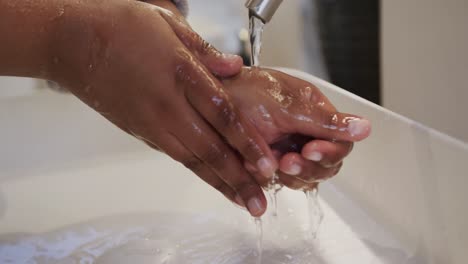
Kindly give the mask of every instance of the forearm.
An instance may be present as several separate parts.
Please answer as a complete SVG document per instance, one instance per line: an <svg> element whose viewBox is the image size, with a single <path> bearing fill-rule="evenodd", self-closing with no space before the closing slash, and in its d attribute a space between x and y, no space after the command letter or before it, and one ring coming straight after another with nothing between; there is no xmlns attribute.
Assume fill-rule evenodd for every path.
<svg viewBox="0 0 468 264"><path fill-rule="evenodd" d="M0 75L21 76L30 77L47 78L51 59L50 43L53 36L55 19L61 16L63 12L64 1L58 0L36 0L32 1L18 0L0 0Z"/></svg>

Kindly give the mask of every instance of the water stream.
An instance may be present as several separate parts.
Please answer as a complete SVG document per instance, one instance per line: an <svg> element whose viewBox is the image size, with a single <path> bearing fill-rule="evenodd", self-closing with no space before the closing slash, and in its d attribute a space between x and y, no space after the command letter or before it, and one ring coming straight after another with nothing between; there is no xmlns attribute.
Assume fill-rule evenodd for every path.
<svg viewBox="0 0 468 264"><path fill-rule="evenodd" d="M309 229L310 239L314 240L316 238L319 227L323 219L323 212L320 206L318 198L318 189L316 188L312 190L304 191L307 201L309 224ZM260 59L262 44L262 38L265 25L262 20L251 14L249 16L249 29L251 45L251 64L255 67L260 67ZM278 183L278 177L276 174L272 179L267 189L271 209L271 214L274 221L278 215L278 206L277 195L281 188L281 187ZM256 219L255 222L257 225L257 239L259 247L258 248L258 253L259 259L257 263L261 263L262 249L261 242L263 235L262 224L261 219Z"/></svg>
<svg viewBox="0 0 468 264"><path fill-rule="evenodd" d="M260 58L262 43L262 37L264 28L264 24L262 20L251 14L250 15L249 21L250 20L249 28L251 47L251 65L254 66L260 66Z"/></svg>

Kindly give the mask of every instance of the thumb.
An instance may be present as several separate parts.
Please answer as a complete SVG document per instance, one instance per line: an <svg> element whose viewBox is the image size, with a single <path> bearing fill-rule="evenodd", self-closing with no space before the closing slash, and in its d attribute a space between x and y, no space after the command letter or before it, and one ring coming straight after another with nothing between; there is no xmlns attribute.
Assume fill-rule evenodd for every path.
<svg viewBox="0 0 468 264"><path fill-rule="evenodd" d="M292 118L290 126L294 128L294 132L322 139L355 142L363 140L369 136L371 132L371 123L366 119L355 115L337 112L317 110L310 116L302 116L299 118Z"/></svg>
<svg viewBox="0 0 468 264"><path fill-rule="evenodd" d="M171 27L183 44L187 47L189 51L193 53L203 65L205 65L210 72L219 77L228 77L236 75L240 72L243 65L243 61L241 57L236 55L226 54L219 51L197 34L187 23L184 19L166 11L161 11L162 16Z"/></svg>

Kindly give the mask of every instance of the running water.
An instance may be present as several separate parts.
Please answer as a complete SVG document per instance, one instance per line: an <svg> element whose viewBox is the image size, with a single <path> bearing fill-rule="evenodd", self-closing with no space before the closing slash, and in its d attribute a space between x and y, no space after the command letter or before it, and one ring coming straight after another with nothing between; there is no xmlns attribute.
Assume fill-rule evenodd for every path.
<svg viewBox="0 0 468 264"><path fill-rule="evenodd" d="M256 67L260 66L260 57L262 45L262 37L265 25L262 20L251 14L249 14L249 19L250 21L249 28L251 47L251 64ZM319 227L323 219L323 213L319 204L318 197L318 189L307 191L305 192L307 200L309 223L309 228L310 236L312 240L316 238ZM281 186L278 182L278 176L275 174L268 186L267 191L271 206L271 213L274 221L278 215L278 209L277 194L280 190ZM257 244L258 256L257 264L260 264L263 250L262 246L263 232L261 219L257 218L255 221L257 229Z"/></svg>
<svg viewBox="0 0 468 264"><path fill-rule="evenodd" d="M261 52L262 41L262 37L264 28L264 24L262 20L251 14L249 16L250 21L249 28L251 47L251 65L254 66L260 66L260 60L259 60Z"/></svg>
<svg viewBox="0 0 468 264"><path fill-rule="evenodd" d="M263 29L264 31L264 23L258 18L252 14L249 14L249 30L251 46L251 66L260 66L260 60L259 60L261 52ZM263 231L262 222L261 218L255 218L257 241L257 254L258 256L256 264L262 264L263 244ZM270 201L273 205L273 215L275 218L277 214L276 181L277 176L276 173L268 187L268 193Z"/></svg>
<svg viewBox="0 0 468 264"><path fill-rule="evenodd" d="M324 215L318 199L318 188L313 188L315 189L304 191L304 192L306 196L309 222L309 231L312 239L316 239L318 231L321 224L323 220Z"/></svg>
<svg viewBox="0 0 468 264"><path fill-rule="evenodd" d="M250 23L249 28L251 47L251 64L256 67L260 66L260 57L262 45L262 37L265 25L262 20L258 18L254 15L250 13L249 16ZM273 217L277 217L277 192L282 188L278 183L278 177L276 173L269 184L267 188L268 196L273 208L272 213Z"/></svg>
<svg viewBox="0 0 468 264"><path fill-rule="evenodd" d="M254 222L255 222L256 227L257 239L257 259L256 264L260 264L262 263L263 245L263 227L261 218L255 218Z"/></svg>
<svg viewBox="0 0 468 264"><path fill-rule="evenodd" d="M279 191L280 191L282 187L278 182L279 177L277 176L279 175L275 174L269 184L267 188L268 198L269 196L270 203L272 206L271 214L275 219L278 215L278 208L277 195Z"/></svg>

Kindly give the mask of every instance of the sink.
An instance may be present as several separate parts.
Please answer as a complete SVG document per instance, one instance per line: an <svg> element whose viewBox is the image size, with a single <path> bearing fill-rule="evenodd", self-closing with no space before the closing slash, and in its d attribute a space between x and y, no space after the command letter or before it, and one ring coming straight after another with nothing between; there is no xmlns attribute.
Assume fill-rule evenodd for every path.
<svg viewBox="0 0 468 264"><path fill-rule="evenodd" d="M232 205L189 171L166 156L151 150L142 143L120 131L73 96L46 91L35 96L13 98L0 103L0 146L0 258L13 252L3 238L16 232L36 237L45 232L55 232L63 227L112 216L139 214L145 215L168 211L185 214L212 215L223 218L236 217L246 222L245 228L254 231L255 226L246 213ZM465 226L468 221L468 207L465 188L468 184L468 178L463 165L468 159L468 148L467 144L373 104L313 76L290 69L280 69L315 84L343 111L365 116L373 122L373 135L366 141L358 144L339 175L320 187L320 200L325 216L319 235L320 248L324 249L321 263L348 263L351 258L357 263L404 263L413 264L434 263L463 264L468 257L468 232ZM290 225L300 227L307 224L307 205L302 192L282 190L279 199L279 217L288 215Z"/></svg>
<svg viewBox="0 0 468 264"><path fill-rule="evenodd" d="M39 91L38 90L44 83L40 81L35 79L30 78L12 77L6 77L0 76L0 100L5 100L11 98L32 95Z"/></svg>

